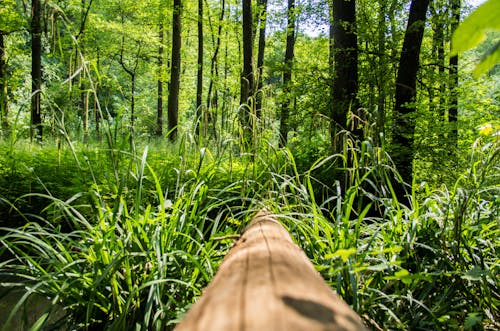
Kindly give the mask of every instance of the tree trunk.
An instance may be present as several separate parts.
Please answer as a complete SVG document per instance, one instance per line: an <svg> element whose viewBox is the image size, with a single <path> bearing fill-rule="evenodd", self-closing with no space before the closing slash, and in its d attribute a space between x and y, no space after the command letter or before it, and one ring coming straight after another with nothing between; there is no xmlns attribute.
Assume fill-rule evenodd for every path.
<svg viewBox="0 0 500 331"><path fill-rule="evenodd" d="M288 120L290 112L291 100L291 84L292 72L294 57L295 35L295 0L288 0L287 21L287 30L286 47L284 63L283 80L283 84L284 100L282 104L280 118L280 134L279 147L283 147L287 145L288 125Z"/></svg>
<svg viewBox="0 0 500 331"><path fill-rule="evenodd" d="M333 101L332 108L330 133L333 149L335 153L342 151L344 137L339 133L343 130L347 130L348 119L348 113L356 113L358 106L357 96L358 90L358 50L356 28L356 7L355 0L333 0L332 6L333 16L333 29L334 75L332 90ZM355 134L360 134L359 125L356 120L353 120L351 131Z"/></svg>
<svg viewBox="0 0 500 331"><path fill-rule="evenodd" d="M36 141L41 142L43 134L42 130L41 111L41 96L42 74L42 67L41 63L42 49L41 39L42 35L41 18L41 5L40 0L32 0L31 15L31 28L32 54L32 66L31 73L32 85L31 108L31 140L35 139Z"/></svg>
<svg viewBox="0 0 500 331"><path fill-rule="evenodd" d="M385 136L386 110L387 81L389 80L389 69L387 64L386 45L387 25L386 21L387 7L387 0L382 0L379 2L378 23L378 72L377 87L378 91L377 100L376 129L375 131L376 135L374 138L378 145L382 146L384 142L383 140Z"/></svg>
<svg viewBox="0 0 500 331"><path fill-rule="evenodd" d="M181 49L181 22L182 0L174 0L174 2L172 36L171 68L171 75L169 87L168 106L168 121L169 137L170 141L175 141L177 136L179 95L180 85Z"/></svg>
<svg viewBox="0 0 500 331"><path fill-rule="evenodd" d="M95 92L94 94L93 92L94 98L94 108L93 106L94 111L96 128L95 127L97 137L97 141L101 142L102 138L100 129L100 125L101 115L102 114L100 106L97 92ZM94 90L98 91L98 85L96 85Z"/></svg>
<svg viewBox="0 0 500 331"><path fill-rule="evenodd" d="M81 105L83 113L83 127L84 133L83 131L84 137L83 135L84 142L88 142L89 126L89 93L86 89L85 85L83 82L83 77L81 77L82 81L80 86L81 92L80 96L81 98Z"/></svg>
<svg viewBox="0 0 500 331"><path fill-rule="evenodd" d="M253 49L252 0L242 0L242 10L243 18L242 22L243 38L243 70L241 78L240 101L240 122L243 129L243 144L245 147L249 147L253 136L253 120L252 116L254 104L250 98L254 95Z"/></svg>
<svg viewBox="0 0 500 331"><path fill-rule="evenodd" d="M163 134L163 78L162 80L163 74L163 61L164 45L163 47L164 39L164 27L163 22L162 11L160 10L160 18L159 30L158 35L160 44L158 48L158 69L157 92L157 115L156 128L155 132L157 137L161 137Z"/></svg>
<svg viewBox="0 0 500 331"><path fill-rule="evenodd" d="M8 112L8 86L7 82L6 61L6 55L4 37L4 33L0 30L0 116L2 124L2 130L4 135L8 133L9 129Z"/></svg>
<svg viewBox="0 0 500 331"><path fill-rule="evenodd" d="M455 56L450 57L449 63L450 87L450 105L448 111L448 121L451 125L451 129L449 138L451 143L455 148L458 147L458 129L457 125L458 117L458 87L459 83L458 66L458 55L453 55ZM461 0L450 0L451 4L452 17L451 20L451 35L457 29L460 19Z"/></svg>
<svg viewBox="0 0 500 331"><path fill-rule="evenodd" d="M258 45L257 68L257 84L256 107L256 116L258 120L261 116L263 94L262 90L263 84L263 77L264 57L266 41L266 37L267 11L267 0L259 0L259 36Z"/></svg>
<svg viewBox="0 0 500 331"><path fill-rule="evenodd" d="M135 119L135 102L136 80L136 76L135 69L134 71L131 75L131 119L131 131L132 135L134 131Z"/></svg>
<svg viewBox="0 0 500 331"><path fill-rule="evenodd" d="M396 82L395 104L392 154L393 160L404 182L411 185L413 180L412 171L414 154L415 154L413 147L415 126L415 118L416 105L414 104L416 95L416 80L419 67L419 58L423 36L429 0L412 0L410 10L409 17L400 58ZM396 192L398 197L401 202L405 202L405 191L403 185L396 185Z"/></svg>
<svg viewBox="0 0 500 331"><path fill-rule="evenodd" d="M86 0L81 0L81 7L80 28L78 33L75 37L78 43L78 47L76 53L77 59L80 59L80 66L84 67L85 47L85 42L83 38L85 31L87 18L93 1L90 0L88 7L86 5ZM89 129L89 93L85 79L85 74L86 70L81 70L80 81L80 102L81 112L83 115L83 124L84 138L85 143L88 139Z"/></svg>
<svg viewBox="0 0 500 331"><path fill-rule="evenodd" d="M444 77L445 67L445 53L444 49L445 41L445 22L448 16L446 8L444 8L446 5L436 1L429 3L430 15L433 17L430 20L433 31L432 50L432 55L436 60L437 70L437 74L434 78L429 89L429 106L431 114L437 111L439 118L439 125L442 125L445 120L445 112L444 99L446 93ZM444 134L442 130L439 134L441 144L443 142ZM438 93L436 96L434 92L437 88Z"/></svg>
<svg viewBox="0 0 500 331"><path fill-rule="evenodd" d="M205 131L206 129L204 125L204 113L202 107L203 80L203 47L204 43L203 30L203 0L198 0L198 49L197 72L197 81L196 104L196 131L195 129L197 135L203 137L206 133Z"/></svg>
<svg viewBox="0 0 500 331"><path fill-rule="evenodd" d="M207 121L212 124L212 130L215 137L216 135L216 118L213 118L212 114L217 114L218 102L218 92L216 88L213 92L214 81L218 81L218 55L220 51L222 29L224 20L226 3L225 4L225 0L221 0L221 9L218 23L218 27L215 45L214 53L211 60L210 79L207 95L206 107ZM213 108L213 111L210 109Z"/></svg>
<svg viewBox="0 0 500 331"><path fill-rule="evenodd" d="M125 41L125 37L123 34L122 36L120 53L119 62L126 73L130 76L131 86L130 123L130 127L131 139L133 138L135 121L135 107L136 75L142 49L142 45L139 41L137 51L135 58L135 60L130 67L126 65L124 58ZM124 23L124 19L123 14L121 18L122 22L122 26Z"/></svg>

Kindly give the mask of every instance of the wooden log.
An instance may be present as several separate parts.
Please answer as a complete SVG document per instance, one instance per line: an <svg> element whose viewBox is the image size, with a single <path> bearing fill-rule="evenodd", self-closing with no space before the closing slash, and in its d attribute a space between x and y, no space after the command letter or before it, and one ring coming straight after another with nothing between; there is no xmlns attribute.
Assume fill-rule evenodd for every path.
<svg viewBox="0 0 500 331"><path fill-rule="evenodd" d="M315 269L303 251L293 243L289 234L281 224L266 212L259 212L254 218L241 237L227 254L212 281L175 330L180 331L223 331L227 330L250 331L295 331L302 330L313 331L340 330L345 331L366 330L357 314L333 292Z"/></svg>

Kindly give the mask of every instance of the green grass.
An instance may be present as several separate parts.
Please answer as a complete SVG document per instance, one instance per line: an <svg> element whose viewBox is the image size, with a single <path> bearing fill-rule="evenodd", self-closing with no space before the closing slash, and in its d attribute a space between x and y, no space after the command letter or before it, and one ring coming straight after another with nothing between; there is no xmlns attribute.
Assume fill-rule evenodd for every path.
<svg viewBox="0 0 500 331"><path fill-rule="evenodd" d="M362 317L372 329L424 330L443 329L496 329L500 320L499 263L500 147L498 141L478 142L471 153L469 169L460 176L453 187L432 188L422 185L412 192L411 208L397 202L392 188L398 177L384 151L367 143L346 147L346 153L319 159L308 167L298 164L291 150L276 150L263 141L254 155L240 156L237 144L230 140L202 148L186 134L176 146L166 147L156 143L132 147L111 143L105 148L70 144L39 147L20 142L0 156L3 182L16 177L17 183L3 190L4 206L9 206L11 214L19 213L16 223L2 228L0 274L4 295L21 288L25 293L8 318L13 319L35 292L52 302L35 326L39 329L101 329L114 330L137 329L171 329L211 279L232 241L214 239L238 233L257 210L266 207L275 212L327 281ZM348 174L342 181L328 180L339 169Z"/></svg>

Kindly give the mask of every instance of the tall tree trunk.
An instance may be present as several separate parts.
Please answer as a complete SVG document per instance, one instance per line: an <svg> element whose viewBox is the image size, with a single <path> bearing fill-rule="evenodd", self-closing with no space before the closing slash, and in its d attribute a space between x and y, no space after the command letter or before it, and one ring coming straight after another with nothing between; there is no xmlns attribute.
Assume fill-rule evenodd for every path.
<svg viewBox="0 0 500 331"><path fill-rule="evenodd" d="M267 0L259 0L259 36L258 45L257 68L257 84L256 107L256 117L260 119L261 115L263 95L262 89L263 85L263 78L264 58L266 39L267 10Z"/></svg>
<svg viewBox="0 0 500 331"><path fill-rule="evenodd" d="M295 0L288 0L287 19L287 30L286 47L284 63L283 82L284 100L282 104L280 118L280 134L279 147L283 147L287 145L288 125L288 120L290 112L291 100L291 84L292 72L294 57L295 35L295 24L296 20L295 9Z"/></svg>
<svg viewBox="0 0 500 331"><path fill-rule="evenodd" d="M168 136L171 141L175 141L177 136L179 95L180 85L181 54L181 24L182 0L174 0L173 16L172 37L171 68L171 75L169 87L168 106L168 124L169 134Z"/></svg>
<svg viewBox="0 0 500 331"><path fill-rule="evenodd" d="M429 5L430 13L432 15L431 24L433 29L432 52L432 56L436 59L437 67L437 76L432 80L434 80L429 89L429 105L431 113L436 112L436 105L439 116L440 125L442 125L445 120L445 108L443 104L445 94L446 94L444 78L445 66L445 53L444 49L445 41L445 21L447 16L447 11L444 5L439 1L431 1ZM436 86L439 93L435 96L434 91ZM441 139L444 137L443 132L440 132L439 135Z"/></svg>
<svg viewBox="0 0 500 331"><path fill-rule="evenodd" d="M131 75L131 119L130 117L131 123L131 132L134 133L135 121L135 101L136 81L136 74L135 69Z"/></svg>
<svg viewBox="0 0 500 331"><path fill-rule="evenodd" d="M458 117L458 87L459 83L458 66L458 55L453 55L455 56L450 57L449 63L450 87L450 105L448 109L448 121L451 126L450 137L450 142L456 147L458 147L458 129L457 125ZM450 0L451 4L452 17L451 20L451 35L457 29L460 19L461 0Z"/></svg>
<svg viewBox="0 0 500 331"><path fill-rule="evenodd" d="M83 37L85 32L87 19L93 0L89 0L88 8L86 4L87 0L81 0L81 6L80 10L81 12L79 33L75 37L78 43L78 48L76 49L76 53L77 59L80 59L80 66L84 67L85 47L85 43ZM81 112L83 115L83 121L84 141L87 141L89 132L89 93L85 79L85 74L86 70L81 70L79 91L80 89L80 102Z"/></svg>
<svg viewBox="0 0 500 331"><path fill-rule="evenodd" d="M389 69L387 64L386 45L387 25L386 21L387 7L387 0L379 0L378 25L378 74L377 85L378 93L377 97L376 132L375 140L379 145L383 145L383 139L385 130L386 116L386 96L387 82L389 79Z"/></svg>
<svg viewBox="0 0 500 331"><path fill-rule="evenodd" d="M87 91L82 76L82 81L80 86L81 92L81 105L83 113L83 127L84 133L83 131L84 137L83 135L84 142L88 142L89 126L89 91Z"/></svg>
<svg viewBox="0 0 500 331"><path fill-rule="evenodd" d="M413 178L413 160L415 152L413 144L414 140L416 104L414 104L416 95L416 80L419 67L419 58L424 31L427 10L429 5L429 0L412 0L410 8L409 17L400 58L396 82L396 84L393 137L392 156L398 170L404 182L411 185ZM405 191L403 185L396 185L396 192L400 201L405 203Z"/></svg>
<svg viewBox="0 0 500 331"><path fill-rule="evenodd" d="M342 130L347 130L347 118L349 113L356 113L358 106L357 96L358 92L358 50L356 28L356 5L355 0L333 0L332 6L333 18L333 30L334 72L334 76L332 90L333 99L330 130L332 145L335 153L342 150L343 142L344 138L339 135ZM358 123L353 119L353 130L350 130L355 134L359 134Z"/></svg>
<svg viewBox="0 0 500 331"><path fill-rule="evenodd" d="M93 106L95 118L96 128L95 128L98 142L99 141L100 143L102 139L102 135L100 129L100 124L103 117L103 114L100 101L100 93L101 87L99 82L95 82L97 83L94 86L94 94L93 92L94 99ZM100 72L100 66L101 68L100 59L100 55L99 53L100 49L98 46L96 49L96 68L97 72Z"/></svg>
<svg viewBox="0 0 500 331"><path fill-rule="evenodd" d="M242 0L242 10L243 18L242 22L243 38L243 71L241 77L240 100L240 121L243 128L243 144L245 147L249 147L253 136L253 120L252 115L254 107L254 102L250 99L254 94L254 82L253 49L253 45L252 0Z"/></svg>
<svg viewBox="0 0 500 331"><path fill-rule="evenodd" d="M216 39L214 53L211 60L210 79L207 95L206 108L207 119L212 125L212 130L215 137L216 135L216 119L213 118L212 113L217 115L218 101L218 93L217 89L213 92L214 81L218 81L218 55L220 51L222 30L226 9L226 4L225 0L221 0L221 6ZM213 108L213 111L210 109Z"/></svg>
<svg viewBox="0 0 500 331"><path fill-rule="evenodd" d="M136 81L136 74L138 66L140 60L140 56L142 49L142 45L139 43L136 56L135 55L135 60L132 66L128 67L125 62L124 57L125 41L125 37L123 34L122 37L120 55L119 62L126 73L130 76L131 86L130 120L130 124L131 140L133 137L135 121L135 103ZM122 25L123 23L123 17L122 15Z"/></svg>
<svg viewBox="0 0 500 331"><path fill-rule="evenodd" d="M9 130L8 111L8 86L7 82L6 61L6 55L4 37L4 32L0 31L0 115L3 134L7 134Z"/></svg>
<svg viewBox="0 0 500 331"><path fill-rule="evenodd" d="M159 37L158 58L158 65L157 96L157 108L156 131L155 129L156 136L161 137L163 134L163 78L163 70L164 36L163 14L160 9L160 14L159 21L160 19L158 37Z"/></svg>
<svg viewBox="0 0 500 331"><path fill-rule="evenodd" d="M97 92L98 90L98 86L96 83L95 88L96 92L93 93L94 98L93 109L94 109L95 121L96 127L95 127L97 139L100 142L102 139L100 128L100 124L101 116L102 112L100 106Z"/></svg>
<svg viewBox="0 0 500 331"><path fill-rule="evenodd" d="M32 0L31 15L31 27L32 55L31 77L32 81L31 112L31 140L35 139L36 141L41 142L43 134L42 130L41 111L41 96L42 74L42 67L41 63L42 49L41 39L42 35L41 16L41 4L40 0Z"/></svg>
<svg viewBox="0 0 500 331"><path fill-rule="evenodd" d="M204 43L203 28L203 0L198 0L198 48L197 71L197 81L196 104L196 134L199 136L203 136L206 134L205 130L206 130L204 118L205 118L202 106L203 80L203 47Z"/></svg>

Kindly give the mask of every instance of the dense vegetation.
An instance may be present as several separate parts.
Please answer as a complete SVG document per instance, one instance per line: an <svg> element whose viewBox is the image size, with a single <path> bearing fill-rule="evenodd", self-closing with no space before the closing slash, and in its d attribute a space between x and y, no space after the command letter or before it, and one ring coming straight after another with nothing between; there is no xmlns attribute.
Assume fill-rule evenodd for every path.
<svg viewBox="0 0 500 331"><path fill-rule="evenodd" d="M500 226L500 105L498 59L498 24L494 15L499 3L491 0L471 25L466 22L453 40L455 52L449 50L453 33L468 6L456 0L408 1L393 0L309 1L203 1L113 1L91 0L26 1L2 0L0 11L0 105L2 123L0 149L0 319L4 317L3 331L15 323L37 330L54 329L171 330L212 278L233 240L259 208L267 208L276 214L333 289L356 310L370 329L425 330L492 330L500 328L499 250ZM43 305L42 313L30 314L29 308L38 297ZM167 95L167 125L163 127L163 95ZM18 295L11 305L3 304L13 294ZM477 47L485 30L486 40Z"/></svg>

